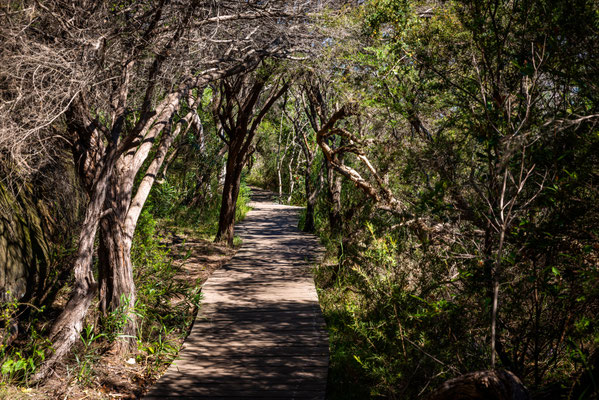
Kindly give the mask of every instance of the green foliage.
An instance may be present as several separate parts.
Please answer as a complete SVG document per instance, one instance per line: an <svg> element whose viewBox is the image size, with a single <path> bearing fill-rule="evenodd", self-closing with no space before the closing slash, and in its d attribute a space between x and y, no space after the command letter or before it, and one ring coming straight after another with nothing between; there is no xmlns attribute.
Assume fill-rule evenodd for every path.
<svg viewBox="0 0 599 400"><path fill-rule="evenodd" d="M320 267L318 283L331 334L331 385L333 397L344 398L351 392L357 397L418 398L447 378L491 366L490 331L494 281L499 282L497 364L517 374L532 391L552 390L554 398L563 398L597 388L583 377L594 375L598 351L596 308L599 304L597 285L599 191L596 184L598 139L595 123L584 123L599 111L597 94L586 89L597 76L597 7L589 2L542 1L530 3L459 1L434 4L383 0L369 2L358 15L364 36L354 47L336 53L321 89L330 97L324 105L335 110L348 98L360 102L361 116L338 123L366 143L359 151L384 178L384 185L406 206L405 216L378 211L369 198L351 184L343 184L341 196L342 233L334 236L329 227L331 200L325 189L320 195L316 212L320 236L329 249L330 262ZM354 158L345 157L343 162L370 180L369 170ZM338 150L342 142L331 137L330 144Z"/></svg>
<svg viewBox="0 0 599 400"><path fill-rule="evenodd" d="M279 193L279 188L283 196L278 200L283 203L303 204L305 199L304 186L305 171L306 165L305 155L302 150L302 135L306 135L308 141L312 142L313 133L309 128L305 116L297 110L301 107L300 101L289 94L281 103L275 106L259 126L255 158L247 180L251 184Z"/></svg>
<svg viewBox="0 0 599 400"><path fill-rule="evenodd" d="M157 327L153 327L148 336L152 338L152 341L140 342L138 344L138 348L140 353L137 357L137 361L143 363L149 367L148 373L151 375L157 373L164 365L168 365L174 361L180 349L178 345L175 345L173 341L171 340L175 333L175 328L168 328L164 325Z"/></svg>
<svg viewBox="0 0 599 400"><path fill-rule="evenodd" d="M46 353L50 347L50 343L47 339L40 335L36 328L37 319L44 310L43 308L32 311L32 315L27 330L27 340L24 342L17 342L16 339L19 309L24 306L15 299L0 304L0 387L7 384L16 383L27 384L29 377L35 372L37 368L45 359ZM6 294L10 297L10 292Z"/></svg>
<svg viewBox="0 0 599 400"><path fill-rule="evenodd" d="M407 20L411 10L408 1L404 0L374 0L369 2L365 12L364 21L364 30L367 35L376 37L381 34L388 35L392 33L401 32Z"/></svg>
<svg viewBox="0 0 599 400"><path fill-rule="evenodd" d="M98 340L106 336L104 333L96 333L95 325L86 325L80 335L80 342L78 350L75 351L74 355L76 363L71 372L78 383L84 386L90 385L95 375L94 366L98 361L100 356L98 347L94 345Z"/></svg>
<svg viewBox="0 0 599 400"><path fill-rule="evenodd" d="M167 258L169 252L161 242L161 238L158 233L156 220L149 210L144 209L140 215L136 228L133 240L131 257L134 265L140 265L153 268L158 268Z"/></svg>
<svg viewBox="0 0 599 400"><path fill-rule="evenodd" d="M146 211L151 210L152 215L158 218L164 218L172 214L176 209L179 204L182 194L178 188L167 180L159 184L153 186L150 201Z"/></svg>
<svg viewBox="0 0 599 400"><path fill-rule="evenodd" d="M137 291L137 300L133 311L137 319L137 344L138 350L137 361L143 362L148 374L154 375L171 362L178 352L177 339L186 334L200 304L201 297L200 288L197 283L177 279L188 255L175 265L172 255L163 243L164 239L158 234L157 227L158 223L148 210L144 209L140 217L135 234L132 249L132 260L135 266L134 275ZM112 312L103 319L107 340L111 342L118 338L127 321L128 310L124 307ZM121 303L126 305L129 301Z"/></svg>
<svg viewBox="0 0 599 400"><path fill-rule="evenodd" d="M132 259L136 267L134 277L137 288L137 300L135 311L142 319L139 329L142 338L145 330L152 331L152 322L160 322L172 326L176 326L182 329L189 321L188 311L190 307L197 307L197 288L191 287L174 278L182 267L175 267L169 250L160 242L161 238L156 232L156 222L150 214L144 211L138 225L134 239L134 244L132 250ZM185 300L174 306L171 304L172 300L181 296ZM115 319L120 322L121 318L117 310ZM146 328L145 324L150 324Z"/></svg>
<svg viewBox="0 0 599 400"><path fill-rule="evenodd" d="M437 385L457 370L464 370L479 368L472 353L484 356L473 339L479 329L469 322L467 309L448 293L448 283L438 279L421 282L419 274L403 262L401 253L409 249L406 244L399 246L398 241L389 235L379 239L371 226L369 244L357 263L353 257L344 256L343 268L337 270L337 276L333 278L329 267L321 266L317 276L317 284L321 288L320 297L331 336L331 398L415 398L424 386ZM465 358L468 353L472 354L467 364L456 365L455 360Z"/></svg>
<svg viewBox="0 0 599 400"><path fill-rule="evenodd" d="M0 372L2 375L2 383L8 383L22 381L26 381L28 376L32 375L36 367L36 359L32 357L26 357L19 351L14 351L10 356L6 357L1 367ZM44 361L41 359L37 361Z"/></svg>
<svg viewBox="0 0 599 400"><path fill-rule="evenodd" d="M249 205L250 201L250 196L251 190L244 181L242 181L236 205L236 214L235 221L242 221L246 215L251 209Z"/></svg>
<svg viewBox="0 0 599 400"><path fill-rule="evenodd" d="M120 306L109 312L106 316L100 317L103 333L97 337L105 337L108 342L111 343L115 342L119 338L123 338L124 334L123 332L129 320L129 308L130 300L123 294L120 300ZM135 310L132 311L135 315Z"/></svg>

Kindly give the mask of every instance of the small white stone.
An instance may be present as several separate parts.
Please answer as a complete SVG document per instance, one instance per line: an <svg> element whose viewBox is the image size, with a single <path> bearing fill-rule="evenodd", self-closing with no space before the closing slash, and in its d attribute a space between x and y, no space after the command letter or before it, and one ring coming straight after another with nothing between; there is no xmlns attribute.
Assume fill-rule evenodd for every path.
<svg viewBox="0 0 599 400"><path fill-rule="evenodd" d="M134 358L130 358L125 362L127 363L131 365L132 365L136 364L136 362Z"/></svg>

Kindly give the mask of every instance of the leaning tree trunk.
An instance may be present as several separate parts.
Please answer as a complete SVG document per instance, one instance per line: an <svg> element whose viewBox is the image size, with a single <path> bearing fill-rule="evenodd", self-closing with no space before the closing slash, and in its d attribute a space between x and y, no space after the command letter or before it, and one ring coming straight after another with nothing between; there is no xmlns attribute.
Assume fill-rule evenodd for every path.
<svg viewBox="0 0 599 400"><path fill-rule="evenodd" d="M53 325L49 336L52 343L53 353L41 366L32 379L36 382L47 377L55 364L63 358L69 351L74 343L79 339L85 317L95 295L98 287L92 271L92 258L95 237L102 212L108 185L117 157L116 145L111 145L108 149L105 163L102 167L98 176L92 187L89 201L79 237L77 254L74 265L74 286L71 296L64 309Z"/></svg>
<svg viewBox="0 0 599 400"><path fill-rule="evenodd" d="M100 310L105 315L112 312L124 313L117 318L124 318L125 322L118 333L122 336L116 343L117 352L128 353L132 348L136 332L136 316L134 312L136 294L130 254L132 242L132 233L125 222L131 198L131 192L135 175L137 171L126 165L132 161L124 154L118 161L111 179L111 184L105 200L105 209L109 210L100 222L99 277Z"/></svg>

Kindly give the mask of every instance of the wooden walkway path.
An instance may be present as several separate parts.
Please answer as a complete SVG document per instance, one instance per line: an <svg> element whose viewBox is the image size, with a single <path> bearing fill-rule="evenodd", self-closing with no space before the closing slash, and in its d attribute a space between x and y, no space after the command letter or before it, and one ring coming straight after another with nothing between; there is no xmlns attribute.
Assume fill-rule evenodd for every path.
<svg viewBox="0 0 599 400"><path fill-rule="evenodd" d="M243 240L242 247L229 264L216 271L203 286L203 303L190 334L184 345L179 357L145 398L150 399L176 398L203 399L302 399L324 399L328 364L328 339L309 265L321 251L316 237L302 233L297 229L298 208L275 204L270 201L268 192L253 190L252 199L254 208L236 229Z"/></svg>

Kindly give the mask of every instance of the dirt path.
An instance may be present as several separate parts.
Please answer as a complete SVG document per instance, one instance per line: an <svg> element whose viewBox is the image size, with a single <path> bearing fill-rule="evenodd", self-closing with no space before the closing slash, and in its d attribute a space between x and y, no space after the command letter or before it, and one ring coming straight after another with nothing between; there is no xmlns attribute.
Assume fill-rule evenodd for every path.
<svg viewBox="0 0 599 400"><path fill-rule="evenodd" d="M299 208L275 204L270 201L270 193L253 189L251 211L244 222L237 227L237 233L243 240L242 248L229 263L214 273L203 286L204 303L178 359L147 395L146 399L181 398L208 399L324 399L328 359L328 339L311 273L310 263L316 260L321 251L316 237L302 233L297 228L297 216Z"/></svg>

